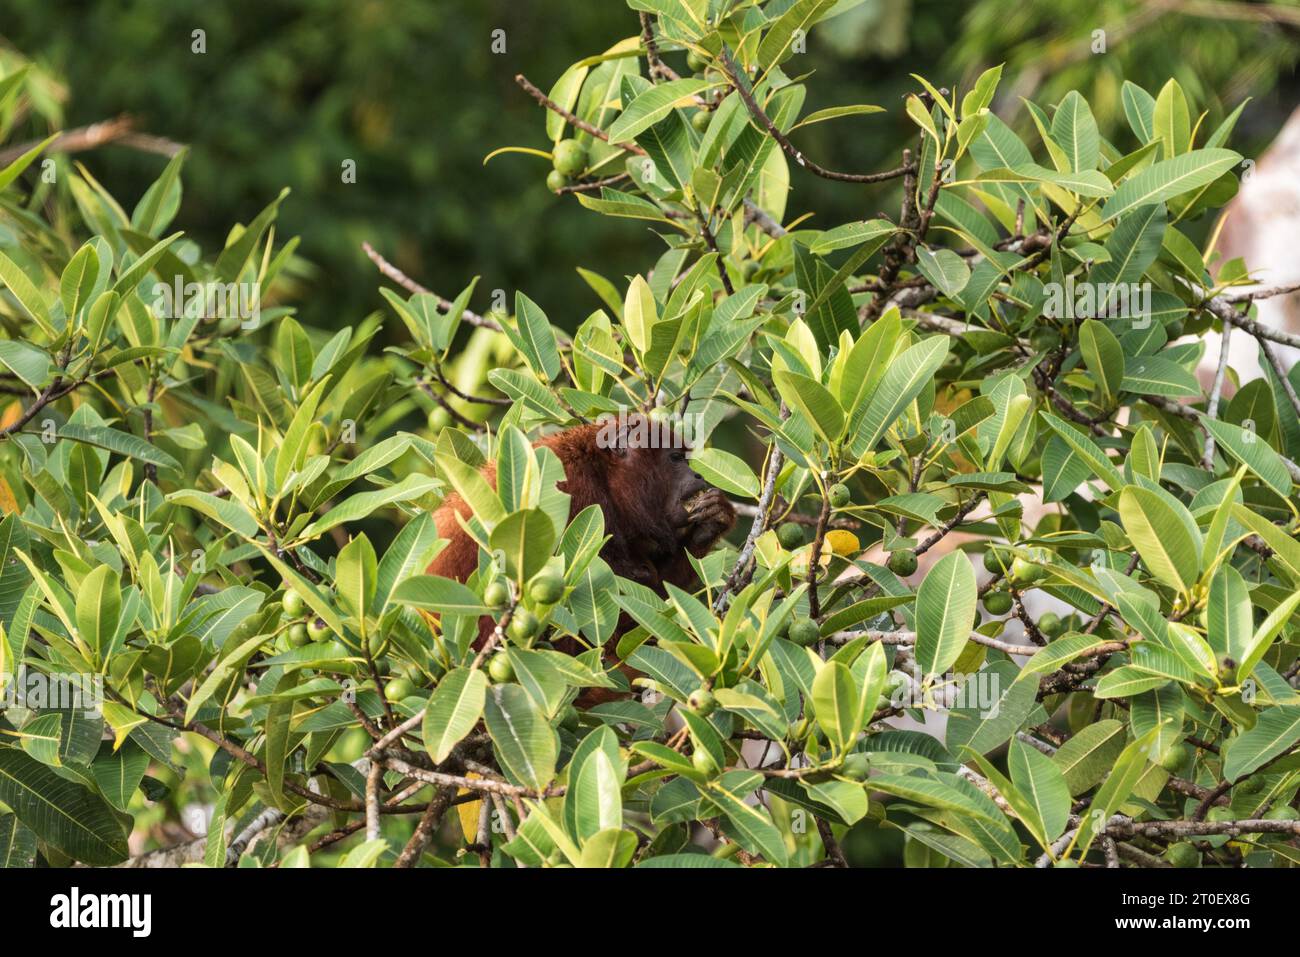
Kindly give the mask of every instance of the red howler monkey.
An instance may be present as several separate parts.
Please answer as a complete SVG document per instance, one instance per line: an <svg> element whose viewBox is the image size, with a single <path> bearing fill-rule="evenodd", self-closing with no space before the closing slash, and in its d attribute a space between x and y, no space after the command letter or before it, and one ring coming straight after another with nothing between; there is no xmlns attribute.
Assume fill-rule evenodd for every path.
<svg viewBox="0 0 1300 957"><path fill-rule="evenodd" d="M645 440L668 431L634 414L617 431L608 424L584 425L561 431L534 444L551 449L563 463L566 479L557 487L571 497L570 519L591 504L601 506L607 534L611 537L600 553L615 574L637 581L663 595L665 582L693 591L697 578L687 556L702 557L734 524L734 510L722 491L711 487L689 467L684 444L669 431L667 443ZM459 495L451 495L434 515L439 536L449 542L429 567L429 573L465 582L478 567L478 545L460 526L455 515L469 517L470 507ZM484 478L495 487L496 467L492 462L483 469ZM698 496L689 513L683 503Z"/></svg>

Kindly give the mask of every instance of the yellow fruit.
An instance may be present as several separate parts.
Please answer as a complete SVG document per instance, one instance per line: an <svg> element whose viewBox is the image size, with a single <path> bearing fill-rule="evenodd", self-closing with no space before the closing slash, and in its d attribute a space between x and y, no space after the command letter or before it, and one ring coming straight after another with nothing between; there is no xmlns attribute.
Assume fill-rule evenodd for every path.
<svg viewBox="0 0 1300 957"><path fill-rule="evenodd" d="M834 554L846 557L855 556L861 549L858 538L850 531L843 529L833 529L826 533L825 540Z"/></svg>

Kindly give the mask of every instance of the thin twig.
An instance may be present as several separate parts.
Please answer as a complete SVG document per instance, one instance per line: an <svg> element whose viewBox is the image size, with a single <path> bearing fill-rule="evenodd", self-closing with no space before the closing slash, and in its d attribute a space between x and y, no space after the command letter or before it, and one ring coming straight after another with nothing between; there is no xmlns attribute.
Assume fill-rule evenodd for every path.
<svg viewBox="0 0 1300 957"><path fill-rule="evenodd" d="M660 58L656 40L654 36L652 21L648 13L640 11L639 15L642 31L642 38L644 43L651 81L657 75L665 79L673 79L676 75L666 67Z"/></svg>
<svg viewBox="0 0 1300 957"><path fill-rule="evenodd" d="M726 609L731 594L745 587L753 574L753 555L757 540L767 528L768 513L771 506L777 479L783 466L784 455L774 440L769 447L768 460L764 475L764 482L753 521L730 575L714 600L713 607L718 614ZM782 418L789 414L782 404Z"/></svg>
<svg viewBox="0 0 1300 957"><path fill-rule="evenodd" d="M1260 338L1258 340L1260 347L1294 410L1300 415L1300 399L1288 375L1274 349L1266 339Z"/></svg>
<svg viewBox="0 0 1300 957"><path fill-rule="evenodd" d="M833 171L819 165L806 157L771 120L757 102L747 83L741 78L739 69L724 46L715 62L736 90L752 116L761 124L790 158L799 166L823 178L844 182L865 183L877 183L884 182L903 176L911 169L907 166L872 174L856 174Z"/></svg>
<svg viewBox="0 0 1300 957"><path fill-rule="evenodd" d="M172 157L184 149L184 145L162 137L133 132L134 118L125 114L115 118L64 131L45 148L47 153L56 152L69 153L86 151L115 143L145 152L150 152ZM0 166L5 166L40 144L38 140L14 145L0 151Z"/></svg>
<svg viewBox="0 0 1300 957"><path fill-rule="evenodd" d="M379 791L382 781L383 767L378 761L372 761L367 773L365 796L366 820L366 838L369 841L380 838Z"/></svg>
<svg viewBox="0 0 1300 957"><path fill-rule="evenodd" d="M1221 339L1219 360L1210 395L1206 416L1211 419L1217 419L1221 393L1226 373L1229 354L1229 341L1232 328L1231 323L1224 323ZM1215 444L1214 434L1207 429L1205 448L1201 463L1206 470L1213 471Z"/></svg>
<svg viewBox="0 0 1300 957"><path fill-rule="evenodd" d="M560 116L577 129L581 130L604 142L611 142L607 133L556 103L520 73L515 76L516 83L543 106ZM646 155L645 150L633 143L612 144L623 150L640 155Z"/></svg>
<svg viewBox="0 0 1300 957"><path fill-rule="evenodd" d="M412 293L433 295L440 309L446 312L452 307L452 303L409 277L375 250L369 242L362 242L362 249L375 264L383 275ZM495 321L465 309L462 313L462 320L474 326L486 328L497 331L502 331L501 326Z"/></svg>
<svg viewBox="0 0 1300 957"><path fill-rule="evenodd" d="M413 833L394 864L396 868L411 868L416 863L440 826L444 815L456 792L454 788L444 787L436 789Z"/></svg>

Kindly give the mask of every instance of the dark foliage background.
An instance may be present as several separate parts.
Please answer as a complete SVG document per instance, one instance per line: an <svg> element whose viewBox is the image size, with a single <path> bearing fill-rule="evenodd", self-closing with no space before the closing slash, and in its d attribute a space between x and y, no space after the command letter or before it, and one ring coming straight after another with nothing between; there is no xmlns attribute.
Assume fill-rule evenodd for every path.
<svg viewBox="0 0 1300 957"><path fill-rule="evenodd" d="M300 235L315 292L298 303L305 324L330 329L349 324L377 306L375 270L358 249L368 239L410 274L448 296L481 273L481 289L526 289L562 325L572 325L598 303L572 266L597 266L611 278L635 271L662 246L651 233L588 214L543 187L548 165L539 158L509 154L481 164L489 150L509 144L545 148L540 108L514 84L520 71L544 89L567 67L575 50L603 50L629 34L623 3L528 0L239 0L217 4L189 0L146 0L93 4L70 0L7 0L1 57L30 57L45 76L46 100L40 113L22 120L33 137L130 113L140 128L193 146L185 171L186 194L177 224L207 245L220 244L233 217L245 222L287 183L294 191L281 212L280 231ZM1295 68L1300 49L1300 5L1283 4L1068 0L1017 2L992 0L870 0L811 38L819 75L809 107L875 101L889 112L799 131L800 147L838 169L873 169L893 165L912 133L900 105L916 71L950 84L1003 60L1011 77L997 112L1028 122L1017 94L1048 103L1075 87L1091 100L1105 134L1123 122L1117 94L1125 76L1154 92L1171 75L1199 102L1211 103L1210 125L1244 97L1255 97L1238 128L1239 147L1249 156L1264 148L1299 99ZM791 214L816 208L827 223L897 208L896 183L859 194L794 170ZM156 178L164 159L116 145L76 157L120 196L138 195ZM1092 30L1106 29L1108 53L1091 54ZM507 53L491 53L491 32L506 30ZM207 54L190 52L195 29L206 30ZM356 184L341 183L341 163L356 160Z"/></svg>

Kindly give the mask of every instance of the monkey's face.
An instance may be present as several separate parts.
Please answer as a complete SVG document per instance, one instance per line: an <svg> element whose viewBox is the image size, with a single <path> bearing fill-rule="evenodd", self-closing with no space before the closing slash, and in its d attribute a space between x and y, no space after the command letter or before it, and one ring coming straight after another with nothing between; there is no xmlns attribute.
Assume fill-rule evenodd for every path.
<svg viewBox="0 0 1300 957"><path fill-rule="evenodd" d="M687 502L700 493L710 488L709 484L691 468L686 450L682 449L669 449L667 453L667 462L672 490L670 503L674 506L672 517L676 520L685 516Z"/></svg>
<svg viewBox="0 0 1300 957"><path fill-rule="evenodd" d="M619 475L616 487L634 491L634 499L667 518L670 526L678 526L687 519L685 502L711 486L691 468L686 445L677 434L658 424L640 417L633 417L623 432L615 449L615 468Z"/></svg>

